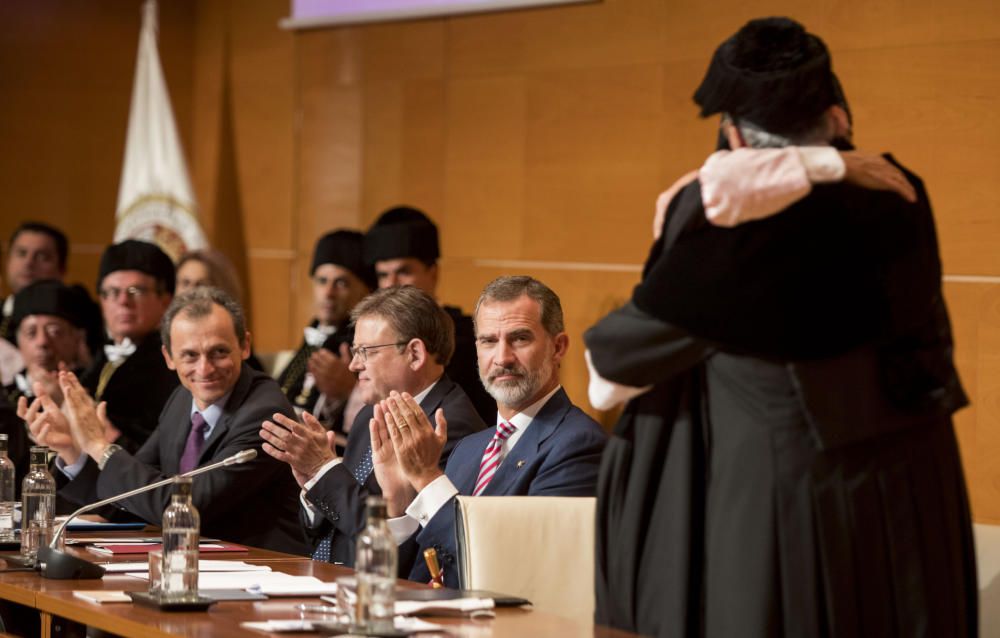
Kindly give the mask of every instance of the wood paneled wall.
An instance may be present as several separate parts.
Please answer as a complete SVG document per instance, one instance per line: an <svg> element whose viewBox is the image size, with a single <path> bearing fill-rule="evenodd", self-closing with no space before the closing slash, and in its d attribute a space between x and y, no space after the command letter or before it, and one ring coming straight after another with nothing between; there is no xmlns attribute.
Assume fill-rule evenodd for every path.
<svg viewBox="0 0 1000 638"><path fill-rule="evenodd" d="M1000 103L1000 5L984 0L891 2L887 0L837 0L809 5L788 1L612 0L577 6L292 33L277 28L288 0L161 0L161 50L208 235L238 263L249 282L252 325L260 351L291 347L309 314L307 269L312 245L319 233L340 226L366 227L383 208L403 202L425 208L439 223L443 244L441 299L469 309L485 282L502 273L530 273L551 285L563 298L572 346L563 374L570 394L584 404L586 379L580 337L585 327L629 295L649 244L653 199L677 176L697 165L713 147L714 123L699 121L690 98L715 46L750 17L790 14L824 37L852 104L857 140L867 150L888 150L924 177L935 205L960 369L974 405L958 414L957 423L977 519L1000 523L1000 220L999 125L993 115ZM90 283L99 246L110 237L138 28L138 2L36 2L0 4L0 125L3 234L22 217L43 217L68 229L75 243L71 275Z"/></svg>

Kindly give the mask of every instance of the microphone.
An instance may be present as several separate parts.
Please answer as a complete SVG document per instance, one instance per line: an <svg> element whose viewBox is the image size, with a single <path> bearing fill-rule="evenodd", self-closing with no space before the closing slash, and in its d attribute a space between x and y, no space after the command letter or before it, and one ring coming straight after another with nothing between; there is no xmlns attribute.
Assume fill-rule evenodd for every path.
<svg viewBox="0 0 1000 638"><path fill-rule="evenodd" d="M74 556L57 548L59 541L70 522L79 515L136 495L171 484L175 478L190 477L220 468L247 462L257 457L258 453L256 449L246 449L219 461L170 478L92 503L78 509L69 515L57 529L49 546L39 548L36 561L42 577L54 579L69 579L102 578L106 570L102 566Z"/></svg>

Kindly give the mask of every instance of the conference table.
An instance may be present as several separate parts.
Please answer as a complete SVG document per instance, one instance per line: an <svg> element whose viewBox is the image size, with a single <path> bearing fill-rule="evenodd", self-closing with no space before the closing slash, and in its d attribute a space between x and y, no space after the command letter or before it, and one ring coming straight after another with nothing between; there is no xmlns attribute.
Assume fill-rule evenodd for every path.
<svg viewBox="0 0 1000 638"><path fill-rule="evenodd" d="M3 571L5 553L0 553L0 599L22 606L25 612L39 614L42 638L51 638L59 634L60 624L68 620L128 638L208 637L241 638L289 635L275 633L269 634L242 627L243 622L302 618L297 606L303 603L320 604L318 597L297 598L283 597L259 601L219 601L206 611L190 612L169 612L130 603L93 603L73 595L76 590L145 591L147 581L122 574L108 573L102 579L70 580L44 579L38 573L26 571ZM429 617L424 620L447 626L449 635L474 638L542 636L619 638L632 634L594 625L587 619L574 620L525 608L497 608L495 618L483 620ZM249 547L247 552L203 555L202 558L242 561L269 566L273 570L301 576L313 576L325 582L354 573L350 568L313 561L308 558ZM100 556L74 545L67 550L91 561L103 563L144 560L146 556ZM419 588L423 585L400 580L399 587ZM95 534L71 534L70 539L87 539ZM157 530L148 530L140 534L147 535ZM103 533L95 536L107 537L112 534Z"/></svg>

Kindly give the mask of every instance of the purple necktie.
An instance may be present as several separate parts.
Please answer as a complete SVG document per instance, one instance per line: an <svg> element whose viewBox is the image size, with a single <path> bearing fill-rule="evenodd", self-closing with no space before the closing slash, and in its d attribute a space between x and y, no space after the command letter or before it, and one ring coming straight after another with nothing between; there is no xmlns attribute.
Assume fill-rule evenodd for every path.
<svg viewBox="0 0 1000 638"><path fill-rule="evenodd" d="M194 412L191 418L191 427L179 465L179 473L182 474L190 471L194 469L198 466L199 459L205 443L205 433L208 429L208 425L200 412Z"/></svg>

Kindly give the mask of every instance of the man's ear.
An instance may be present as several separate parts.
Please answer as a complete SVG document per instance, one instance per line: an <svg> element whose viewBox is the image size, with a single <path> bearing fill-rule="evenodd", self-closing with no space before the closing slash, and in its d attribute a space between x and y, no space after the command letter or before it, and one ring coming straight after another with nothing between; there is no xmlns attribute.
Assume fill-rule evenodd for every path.
<svg viewBox="0 0 1000 638"><path fill-rule="evenodd" d="M408 359L409 366L415 371L420 369L428 362L430 355L424 343L421 339L414 338L406 345L406 355Z"/></svg>
<svg viewBox="0 0 1000 638"><path fill-rule="evenodd" d="M850 140L852 135L850 119L845 109L838 105L831 105L827 112L829 120L832 124L833 132L832 138L841 138L846 140Z"/></svg>
<svg viewBox="0 0 1000 638"><path fill-rule="evenodd" d="M244 336L244 342L241 348L241 357L244 361L249 358L251 351L251 346L252 342L251 338L251 334L249 331L245 331Z"/></svg>
<svg viewBox="0 0 1000 638"><path fill-rule="evenodd" d="M727 118L721 122L722 131L729 143L730 148L734 150L740 148L747 147L736 125L733 124L732 121Z"/></svg>
<svg viewBox="0 0 1000 638"><path fill-rule="evenodd" d="M176 370L176 367L165 345L161 345L161 352L163 356L168 369L172 370Z"/></svg>

